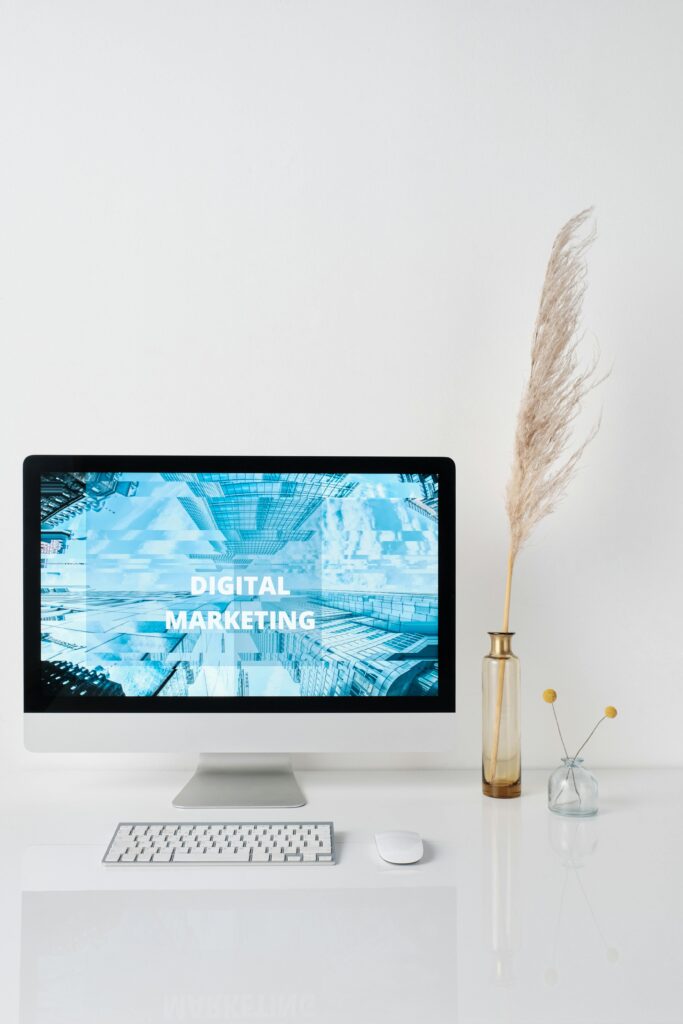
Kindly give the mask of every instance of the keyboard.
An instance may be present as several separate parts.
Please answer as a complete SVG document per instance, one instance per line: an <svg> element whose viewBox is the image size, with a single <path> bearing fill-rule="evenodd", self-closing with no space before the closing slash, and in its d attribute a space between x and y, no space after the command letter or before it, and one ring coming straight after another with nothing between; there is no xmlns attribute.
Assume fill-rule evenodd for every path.
<svg viewBox="0 0 683 1024"><path fill-rule="evenodd" d="M106 864L335 864L334 825L330 822L244 822L158 823L119 823L103 858Z"/></svg>

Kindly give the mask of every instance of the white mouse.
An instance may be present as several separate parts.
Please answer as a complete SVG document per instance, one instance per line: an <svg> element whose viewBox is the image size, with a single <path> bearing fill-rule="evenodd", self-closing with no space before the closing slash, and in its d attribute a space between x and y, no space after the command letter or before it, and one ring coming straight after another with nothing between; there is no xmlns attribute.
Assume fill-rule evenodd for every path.
<svg viewBox="0 0 683 1024"><path fill-rule="evenodd" d="M375 834L375 839L378 853L384 861L395 864L411 864L420 861L423 856L424 851L422 839L418 833L410 831L389 831Z"/></svg>

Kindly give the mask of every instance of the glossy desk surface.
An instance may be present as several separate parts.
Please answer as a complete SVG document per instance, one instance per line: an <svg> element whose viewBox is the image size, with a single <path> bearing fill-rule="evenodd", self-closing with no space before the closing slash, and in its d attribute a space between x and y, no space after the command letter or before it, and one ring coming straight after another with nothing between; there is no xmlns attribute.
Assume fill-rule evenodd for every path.
<svg viewBox="0 0 683 1024"><path fill-rule="evenodd" d="M99 860L118 820L268 820L263 811L200 815L172 809L170 801L188 773L68 772L35 772L6 777L0 817L1 983L2 1020L48 1024L201 1021L428 1024L680 1024L683 1019L683 771L600 771L602 807L596 819L567 821L547 813L544 796L545 772L527 773L523 798L499 803L481 797L475 772L301 772L298 776L310 803L300 811L276 815L287 820L333 819L337 830L339 863L333 867L158 866L104 867ZM374 850L374 831L405 828L419 831L425 839L425 860L416 866L398 867L381 863Z"/></svg>

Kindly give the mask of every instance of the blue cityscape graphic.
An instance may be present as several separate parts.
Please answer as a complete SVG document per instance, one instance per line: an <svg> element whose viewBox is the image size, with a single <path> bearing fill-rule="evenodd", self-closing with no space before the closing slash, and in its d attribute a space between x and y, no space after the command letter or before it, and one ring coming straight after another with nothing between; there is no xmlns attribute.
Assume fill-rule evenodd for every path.
<svg viewBox="0 0 683 1024"><path fill-rule="evenodd" d="M59 473L41 477L41 684L43 696L58 700L94 696L159 697L436 696L438 691L438 477L433 475L286 473ZM191 578L282 579L286 593L191 593ZM187 621L196 613L240 614L254 628L191 628ZM311 628L282 628L282 623L305 611L311 612Z"/></svg>

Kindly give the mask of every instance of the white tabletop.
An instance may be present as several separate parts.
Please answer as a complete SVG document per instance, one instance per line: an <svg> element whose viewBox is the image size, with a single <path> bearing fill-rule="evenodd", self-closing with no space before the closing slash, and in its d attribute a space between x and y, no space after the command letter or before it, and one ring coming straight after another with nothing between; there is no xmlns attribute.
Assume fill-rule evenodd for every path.
<svg viewBox="0 0 683 1024"><path fill-rule="evenodd" d="M0 980L3 1020L48 1024L209 1020L395 1024L418 1020L432 1024L681 1024L683 955L683 827L683 771L600 771L602 809L595 819L568 821L549 814L544 803L545 772L527 773L521 800L494 801L481 797L474 772L303 772L298 775L309 804L296 812L199 814L172 809L171 799L188 773L32 772L6 777L1 812L0 880L3 911ZM334 820L340 861L336 866L104 867L100 858L118 820L265 820ZM417 829L425 839L425 859L418 865L396 868L378 860L372 834L382 829Z"/></svg>

